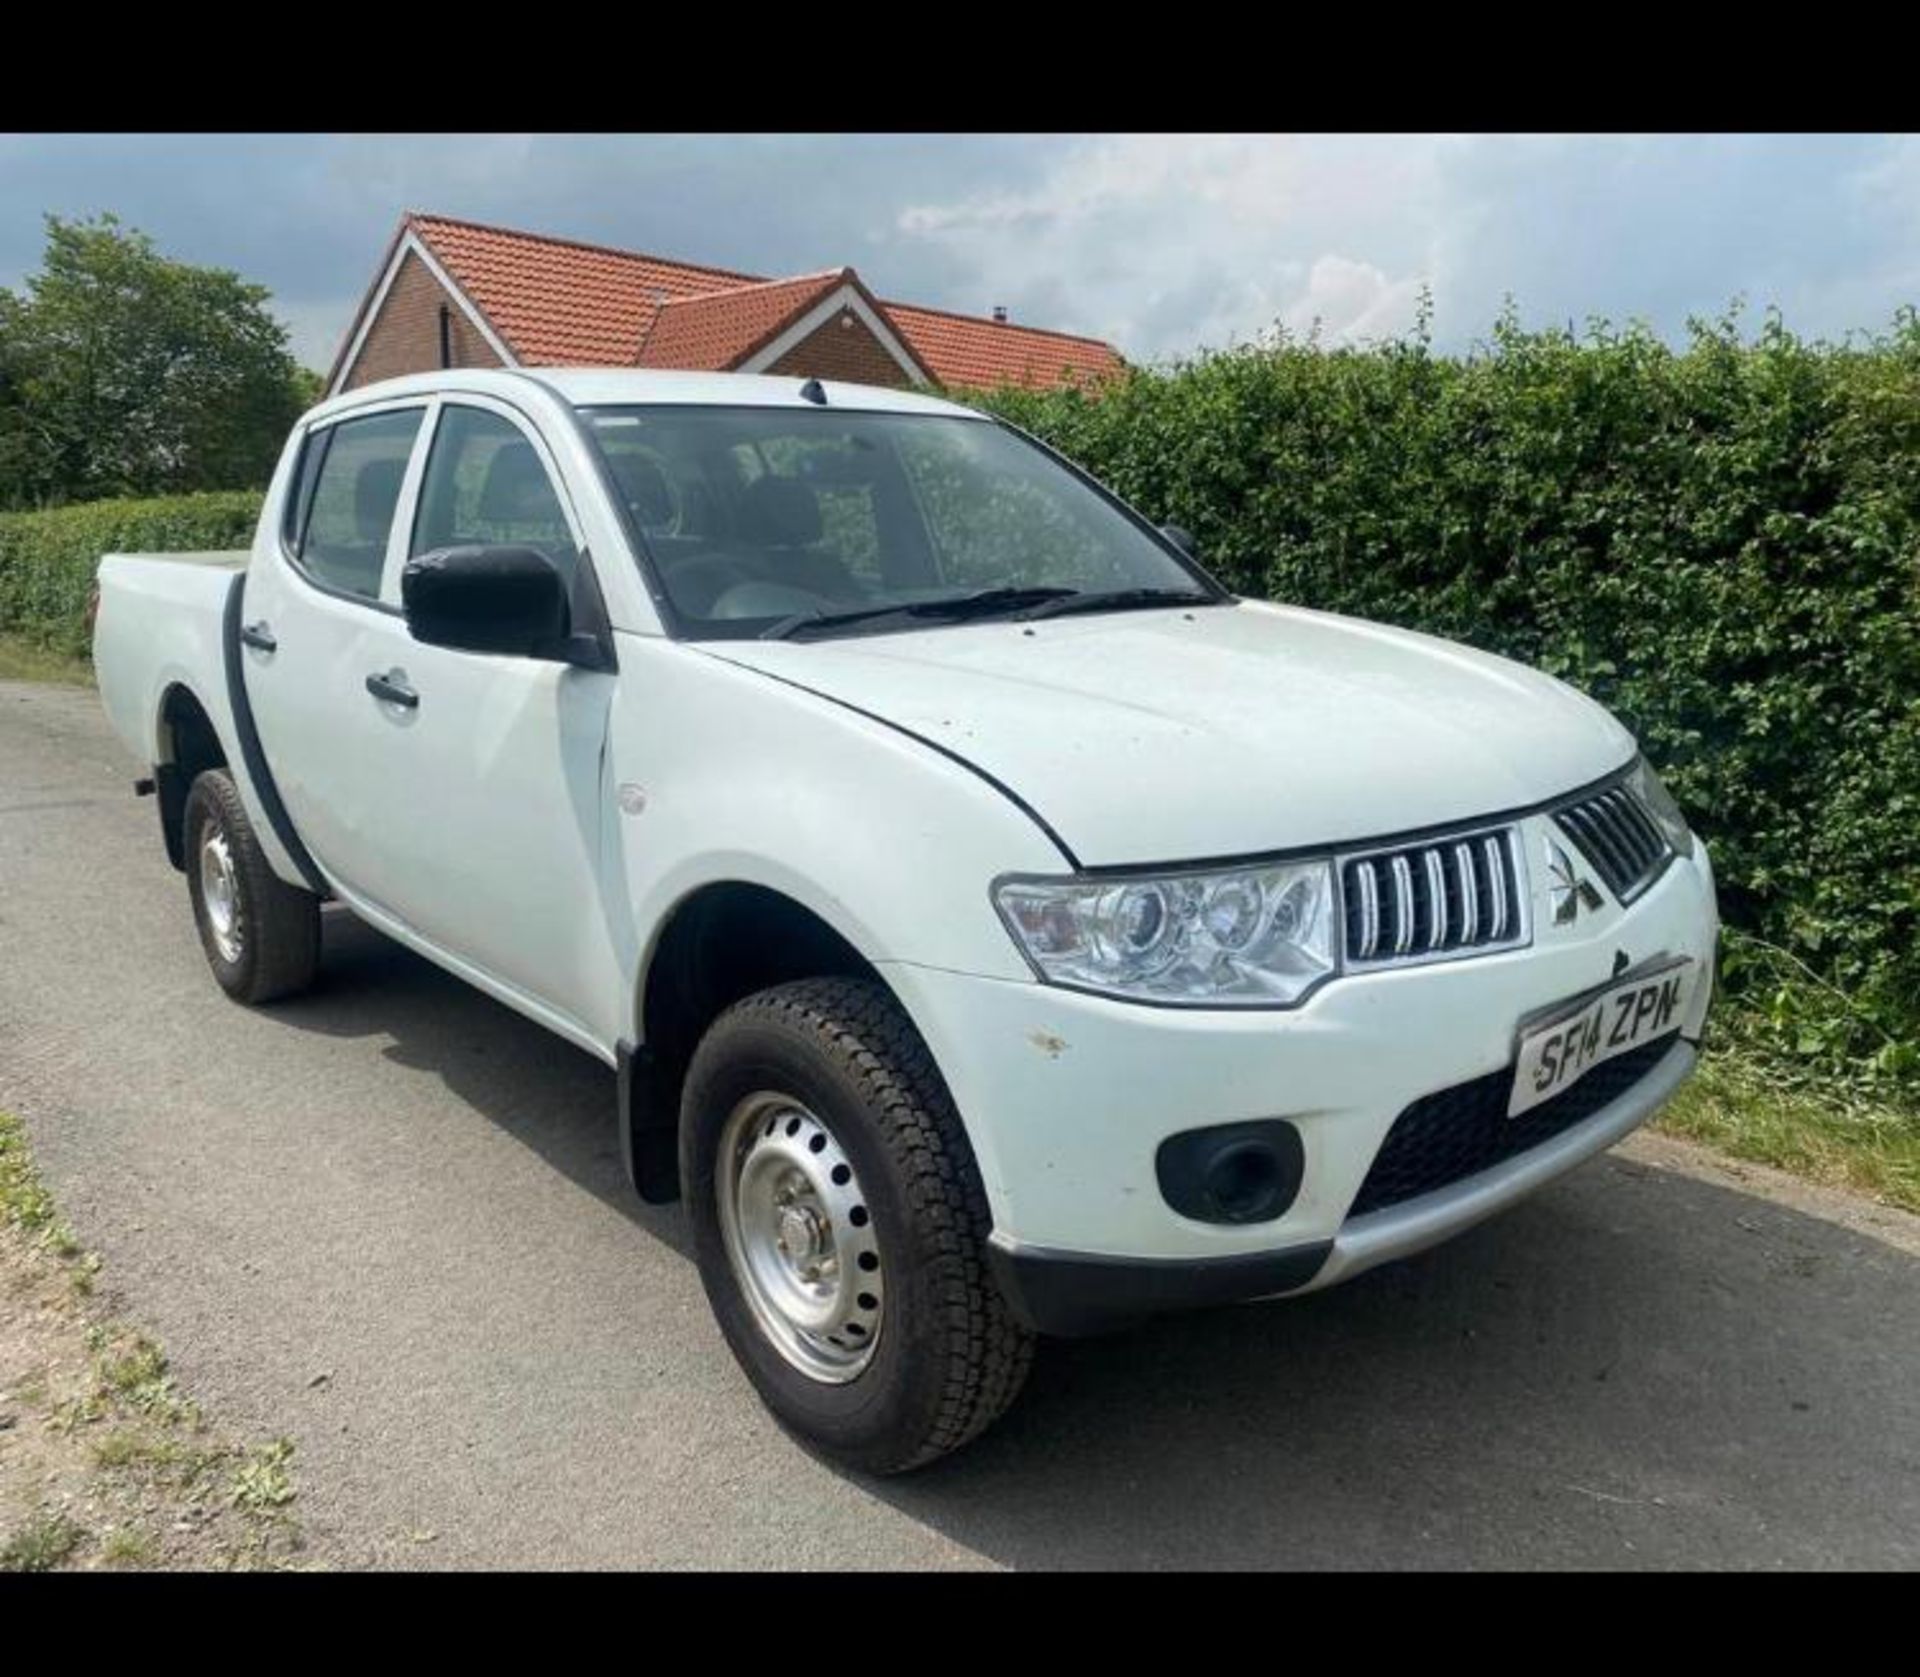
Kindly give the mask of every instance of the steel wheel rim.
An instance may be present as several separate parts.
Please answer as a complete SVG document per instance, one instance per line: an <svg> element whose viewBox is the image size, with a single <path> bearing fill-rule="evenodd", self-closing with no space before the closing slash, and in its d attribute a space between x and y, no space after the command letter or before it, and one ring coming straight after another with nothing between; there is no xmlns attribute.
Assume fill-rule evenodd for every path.
<svg viewBox="0 0 1920 1677"><path fill-rule="evenodd" d="M239 961L243 950L243 930L236 871L230 842L224 831L214 828L203 841L199 857L201 895L210 933L222 959L231 964Z"/></svg>
<svg viewBox="0 0 1920 1677"><path fill-rule="evenodd" d="M824 1384L846 1384L863 1372L873 1358L884 1320L884 1274L865 1196L850 1161L827 1125L799 1101L782 1094L761 1091L737 1103L722 1129L715 1186L723 1242L735 1279L764 1337L791 1367Z"/></svg>

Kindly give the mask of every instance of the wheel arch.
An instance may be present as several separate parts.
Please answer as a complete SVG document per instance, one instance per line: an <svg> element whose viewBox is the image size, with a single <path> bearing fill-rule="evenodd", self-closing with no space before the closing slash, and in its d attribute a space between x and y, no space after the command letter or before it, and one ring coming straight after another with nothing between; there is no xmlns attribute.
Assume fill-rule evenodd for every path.
<svg viewBox="0 0 1920 1677"><path fill-rule="evenodd" d="M636 1191L651 1204L678 1198L678 1132L681 1088L693 1050L714 1018L747 995L799 977L861 977L894 994L878 965L822 913L777 887L740 878L711 879L684 892L663 915L636 977L630 1031L618 1044L619 1114L623 1160Z"/></svg>
<svg viewBox="0 0 1920 1677"><path fill-rule="evenodd" d="M230 756L208 709L188 683L177 680L166 685L156 705L154 728L154 766L158 809L167 856L176 870L184 870L185 862L182 822L187 797L195 778L209 768L230 767Z"/></svg>

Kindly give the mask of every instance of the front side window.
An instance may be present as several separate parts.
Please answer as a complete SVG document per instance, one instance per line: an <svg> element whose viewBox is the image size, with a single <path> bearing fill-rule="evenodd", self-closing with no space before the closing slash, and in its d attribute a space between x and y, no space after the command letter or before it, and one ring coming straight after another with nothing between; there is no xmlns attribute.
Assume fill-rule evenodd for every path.
<svg viewBox="0 0 1920 1677"><path fill-rule="evenodd" d="M390 530L423 409L413 408L340 421L312 435L306 443L292 510L296 521L287 544L301 567L315 582L337 592L371 601L378 598Z"/></svg>
<svg viewBox="0 0 1920 1677"><path fill-rule="evenodd" d="M474 545L530 546L547 555L570 585L579 557L559 496L533 444L514 423L490 411L451 403L443 407L431 446L410 548L413 555L448 547Z"/></svg>
<svg viewBox="0 0 1920 1677"><path fill-rule="evenodd" d="M874 632L1075 602L1074 608L1219 599L1218 590L1110 500L1037 447L996 423L956 416L764 408L636 406L583 409L582 416L685 632L697 638L736 638L788 629Z"/></svg>

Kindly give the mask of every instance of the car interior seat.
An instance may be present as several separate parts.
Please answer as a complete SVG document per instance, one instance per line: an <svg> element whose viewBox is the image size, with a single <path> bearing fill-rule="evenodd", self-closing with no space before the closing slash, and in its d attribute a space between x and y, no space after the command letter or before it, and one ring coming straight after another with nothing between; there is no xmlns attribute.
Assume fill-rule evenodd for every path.
<svg viewBox="0 0 1920 1677"><path fill-rule="evenodd" d="M568 573L575 555L572 540L558 505L556 494L533 446L522 438L503 443L490 458L476 509L477 521L500 531L499 539L536 547Z"/></svg>
<svg viewBox="0 0 1920 1677"><path fill-rule="evenodd" d="M766 557L759 569L763 580L803 588L832 601L859 598L859 584L838 556L817 546L823 534L823 521L816 493L807 485L791 479L765 475L751 483L741 497L739 523L741 540Z"/></svg>
<svg viewBox="0 0 1920 1677"><path fill-rule="evenodd" d="M373 459L360 466L353 480L353 542L328 547L313 556L320 571L329 583L370 598L379 595L388 539L406 463L403 459Z"/></svg>

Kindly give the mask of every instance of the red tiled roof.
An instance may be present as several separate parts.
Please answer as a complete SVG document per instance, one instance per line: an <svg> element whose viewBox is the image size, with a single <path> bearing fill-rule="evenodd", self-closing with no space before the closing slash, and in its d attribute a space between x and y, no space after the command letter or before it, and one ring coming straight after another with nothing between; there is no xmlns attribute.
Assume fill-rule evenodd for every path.
<svg viewBox="0 0 1920 1677"><path fill-rule="evenodd" d="M410 214L401 229L415 233L521 362L532 365L620 365L722 370L738 364L837 283L852 283L937 383L954 387L1046 386L1113 375L1126 365L1114 348L1099 340L873 298L850 268L779 280L438 216Z"/></svg>
<svg viewBox="0 0 1920 1677"><path fill-rule="evenodd" d="M521 361L533 365L631 365L661 302L752 281L755 276L657 259L643 255L432 216L411 215L409 225Z"/></svg>
<svg viewBox="0 0 1920 1677"><path fill-rule="evenodd" d="M944 386L988 388L1005 383L1033 387L1047 387L1117 375L1126 365L1116 350L1099 340L887 301L883 307L903 337Z"/></svg>
<svg viewBox="0 0 1920 1677"><path fill-rule="evenodd" d="M638 365L651 368L702 370L729 370L775 336L790 321L850 277L850 270L840 269L818 274L731 288L679 299L659 307L639 352Z"/></svg>

